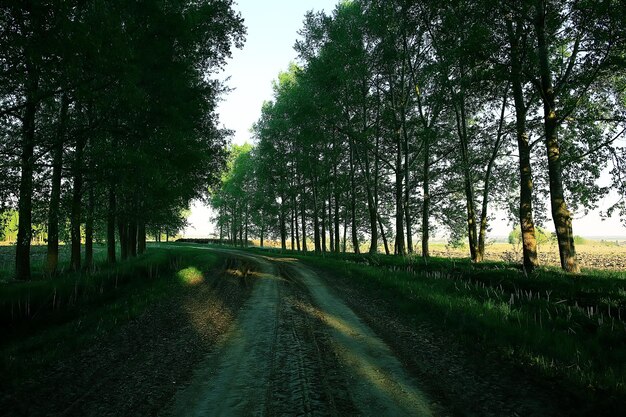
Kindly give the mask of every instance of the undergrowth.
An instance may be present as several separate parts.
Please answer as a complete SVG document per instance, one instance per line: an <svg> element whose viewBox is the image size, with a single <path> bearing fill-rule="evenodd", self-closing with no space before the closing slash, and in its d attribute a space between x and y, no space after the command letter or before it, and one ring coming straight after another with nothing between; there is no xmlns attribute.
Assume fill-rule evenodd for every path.
<svg viewBox="0 0 626 417"><path fill-rule="evenodd" d="M0 385L18 383L21 379L31 377L36 370L49 365L112 331L141 314L151 305L161 299L172 296L196 284L199 280L190 281L187 272L192 269L200 274L218 266L223 259L209 252L177 248L164 249L152 248L145 255L111 266L103 266L86 272L65 274L55 279L36 280L28 282L14 282L0 284L0 323L3 329L0 341L0 372L3 376Z"/></svg>

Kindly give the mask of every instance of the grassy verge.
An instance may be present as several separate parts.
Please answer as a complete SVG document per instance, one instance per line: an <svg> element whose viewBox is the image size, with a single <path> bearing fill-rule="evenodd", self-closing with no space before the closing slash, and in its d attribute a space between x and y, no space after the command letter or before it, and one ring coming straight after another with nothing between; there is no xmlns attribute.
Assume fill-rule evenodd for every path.
<svg viewBox="0 0 626 417"><path fill-rule="evenodd" d="M425 321L455 333L466 342L477 345L481 349L496 350L523 368L537 371L545 376L559 380L582 397L594 398L599 401L622 401L626 392L626 279L623 273L595 271L575 276L564 274L555 269L542 269L529 276L513 265L500 262L472 265L469 261L434 258L426 262L420 258L359 255L328 255L324 257L287 252L288 256L298 258L332 276L340 275L377 297L393 300L399 314ZM278 252L262 252L274 256Z"/></svg>
<svg viewBox="0 0 626 417"><path fill-rule="evenodd" d="M13 281L15 272L15 245L0 245L0 284ZM34 279L42 279L46 278L45 268L47 255L47 245L33 245L31 248L31 272ZM70 269L71 247L68 245L61 244L59 248L59 261L58 270L61 275L66 275ZM106 245L98 244L94 244L94 265L101 266L106 263L107 253ZM84 259L84 244L82 248ZM119 246L118 248L118 257L119 255Z"/></svg>
<svg viewBox="0 0 626 417"><path fill-rule="evenodd" d="M111 267L101 268L82 274L67 274L56 279L0 284L0 320L3 330L0 342L0 372L3 376L1 384L18 383L20 379L29 377L40 368L47 366L101 337L141 314L153 303L186 290L197 283L202 271L213 269L221 262L220 258L208 252L180 248L162 249L151 249L143 256Z"/></svg>

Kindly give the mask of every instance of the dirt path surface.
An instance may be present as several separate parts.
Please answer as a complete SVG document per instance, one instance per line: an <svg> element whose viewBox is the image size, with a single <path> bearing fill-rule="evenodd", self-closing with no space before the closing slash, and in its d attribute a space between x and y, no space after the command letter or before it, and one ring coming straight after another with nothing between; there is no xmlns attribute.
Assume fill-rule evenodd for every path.
<svg viewBox="0 0 626 417"><path fill-rule="evenodd" d="M591 405L584 403L570 392L564 391L556 381L548 379L503 359L498 352L485 351L468 343L446 328L400 314L398 307L394 300L379 294L332 270L319 270L318 275L333 292L341 296L342 300L388 344L412 374L417 376L431 399L438 404L445 404L446 410L436 414L470 417L582 416L601 415L593 412Z"/></svg>
<svg viewBox="0 0 626 417"><path fill-rule="evenodd" d="M428 416L433 414L427 400L415 381L383 341L338 297L311 271L292 259L273 259L230 250L220 252L255 262L259 265L254 290L239 315L233 329L216 351L208 355L196 372L190 384L178 392L166 413L177 416L334 416L356 415L369 416Z"/></svg>
<svg viewBox="0 0 626 417"><path fill-rule="evenodd" d="M29 380L5 393L0 390L0 416L155 416L168 402L177 390L177 385L190 379L198 364L215 346L232 325L239 310L250 293L250 283L245 275L248 267L239 261L226 260L225 271L206 271L206 282L154 305L144 314L121 327L118 331L104 335L87 348L41 372L33 373Z"/></svg>

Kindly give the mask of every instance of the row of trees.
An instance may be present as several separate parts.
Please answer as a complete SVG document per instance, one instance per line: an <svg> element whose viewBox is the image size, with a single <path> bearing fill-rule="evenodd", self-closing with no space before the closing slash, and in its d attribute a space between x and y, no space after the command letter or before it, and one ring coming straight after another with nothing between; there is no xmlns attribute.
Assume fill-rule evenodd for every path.
<svg viewBox="0 0 626 417"><path fill-rule="evenodd" d="M296 47L301 62L280 75L274 87L274 100L265 104L254 130L257 145L243 166L235 164L229 178L247 178L245 184L219 189L215 203L220 224L229 224L230 231L254 229L260 237L272 232L286 246L290 230L292 246L306 252L310 235L316 251L339 251L348 239L355 253L366 239L371 253L378 251L382 241L385 251L402 255L415 251L420 240L422 257L429 257L429 239L435 229L444 227L455 241L466 239L473 262L482 261L493 206L508 208L522 229L524 267L529 271L537 266L536 222L543 222L550 212L555 227L563 270L579 271L572 231L572 211L589 210L611 189L619 191L621 198L611 209L613 214L624 215L626 149L620 145L625 129L626 6L619 0L535 0L494 2L483 0L358 0L341 2L331 15L309 12ZM611 170L613 183L601 185L598 180ZM238 210L229 209L235 189Z"/></svg>
<svg viewBox="0 0 626 417"><path fill-rule="evenodd" d="M232 9L232 0L142 0L129 2L122 0L8 0L0 6L0 193L2 219L12 218L5 213L17 211L19 222L16 246L16 278L31 278L30 247L34 225L44 225L48 243L47 273L57 273L60 238L71 244L71 267L76 270L93 262L93 236L103 236L108 244L108 260L116 261L116 239L120 242L122 259L144 251L147 232L160 236L162 230L175 230L182 224L181 211L210 184L218 180L225 158L224 145L228 132L217 127L215 106L223 87L211 78L230 54L232 46L241 46L245 32L242 19ZM81 262L81 242L85 240L85 260Z"/></svg>

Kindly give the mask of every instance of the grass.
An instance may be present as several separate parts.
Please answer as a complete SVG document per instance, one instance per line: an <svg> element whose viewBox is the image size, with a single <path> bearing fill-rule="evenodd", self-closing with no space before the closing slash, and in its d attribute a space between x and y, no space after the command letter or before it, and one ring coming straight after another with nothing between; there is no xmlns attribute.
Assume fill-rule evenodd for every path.
<svg viewBox="0 0 626 417"><path fill-rule="evenodd" d="M478 265L459 259L432 258L427 262L417 257L402 257L343 254L322 256L288 253L332 276L341 276L353 285L363 289L376 297L393 301L398 313L408 319L425 321L454 333L468 343L477 345L482 349L495 350L525 369L529 367L548 377L557 379L582 396L600 401L623 398L626 393L626 279L624 272L608 271L589 271L578 276L567 275L554 268L543 268L528 277L515 265L502 262L488 262ZM278 252L263 250L272 256Z"/></svg>
<svg viewBox="0 0 626 417"><path fill-rule="evenodd" d="M13 280L15 271L15 245L0 245L0 283L7 282ZM31 248L31 263L32 275L34 279L41 279L45 277L44 269L47 255L47 245L33 245ZM59 246L59 273L63 275L69 271L70 261L70 245L62 245ZM106 246L96 244L94 247L94 265L99 266L106 262L107 252ZM83 260L84 258L84 244L81 249L83 250Z"/></svg>
<svg viewBox="0 0 626 417"><path fill-rule="evenodd" d="M110 267L101 267L89 272L68 274L52 279L0 284L0 320L3 330L0 342L0 372L3 376L1 384L15 382L27 377L37 370L69 355L141 314L152 304L162 299L179 293L198 283L200 272L215 268L222 260L209 252L179 248L163 249L151 248L145 255Z"/></svg>

